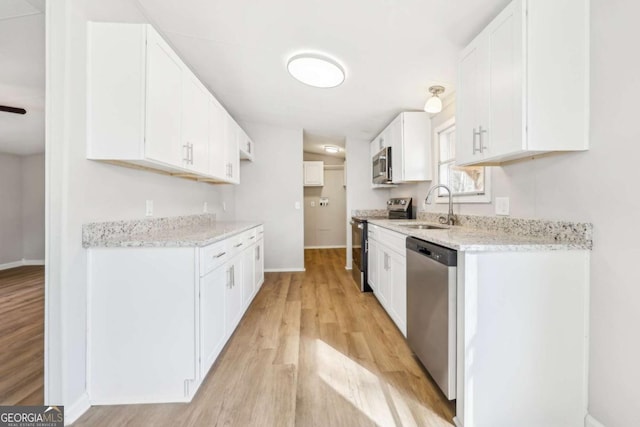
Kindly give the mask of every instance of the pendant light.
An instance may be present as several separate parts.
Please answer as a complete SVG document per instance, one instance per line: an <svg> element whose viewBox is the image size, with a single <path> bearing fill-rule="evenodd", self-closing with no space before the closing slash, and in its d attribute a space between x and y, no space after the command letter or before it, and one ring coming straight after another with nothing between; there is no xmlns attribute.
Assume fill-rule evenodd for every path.
<svg viewBox="0 0 640 427"><path fill-rule="evenodd" d="M442 101L439 96L441 94L446 90L443 86L430 86L429 91L432 95L426 102L424 107L424 111L430 113L437 113L441 112L442 108Z"/></svg>

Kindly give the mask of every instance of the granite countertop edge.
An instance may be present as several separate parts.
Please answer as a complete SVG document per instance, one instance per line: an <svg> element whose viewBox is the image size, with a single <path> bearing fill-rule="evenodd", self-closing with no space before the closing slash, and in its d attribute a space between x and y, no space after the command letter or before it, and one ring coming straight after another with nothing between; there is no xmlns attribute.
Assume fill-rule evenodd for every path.
<svg viewBox="0 0 640 427"><path fill-rule="evenodd" d="M367 222L372 224L419 239L460 251L471 252L507 252L581 250L591 250L590 242L572 242L556 241L552 239L536 237L518 236L503 232L482 230L471 228L456 226L446 229L418 230L405 228L395 223L397 220L372 219ZM413 222L428 225L428 221L418 220L407 220L403 222Z"/></svg>
<svg viewBox="0 0 640 427"><path fill-rule="evenodd" d="M208 225L203 225L195 227L184 227L172 229L165 232L161 231L142 234L124 235L119 235L104 237L100 237L83 241L83 248L87 249L96 248L122 248L177 247L205 247L256 227L263 225L263 222L244 222L226 221L224 222L216 222L214 226ZM220 225L225 226L221 230L216 227Z"/></svg>

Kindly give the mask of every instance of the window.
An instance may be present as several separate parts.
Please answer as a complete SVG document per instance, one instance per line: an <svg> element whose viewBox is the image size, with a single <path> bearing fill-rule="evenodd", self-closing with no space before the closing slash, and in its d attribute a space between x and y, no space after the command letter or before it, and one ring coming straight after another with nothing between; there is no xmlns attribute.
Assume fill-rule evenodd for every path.
<svg viewBox="0 0 640 427"><path fill-rule="evenodd" d="M440 126L436 130L436 146L438 179L438 183L447 185L451 189L454 199L454 203L477 203L490 202L488 168L480 166L463 167L455 166L456 148L456 139L455 120L452 118ZM448 202L446 190L440 188L438 191L438 202Z"/></svg>

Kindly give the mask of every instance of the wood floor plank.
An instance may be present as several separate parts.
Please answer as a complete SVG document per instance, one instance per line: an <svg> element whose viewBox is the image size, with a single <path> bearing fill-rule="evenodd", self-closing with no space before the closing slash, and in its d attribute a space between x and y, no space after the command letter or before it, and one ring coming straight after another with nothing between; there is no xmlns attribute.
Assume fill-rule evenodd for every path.
<svg viewBox="0 0 640 427"><path fill-rule="evenodd" d="M44 266L26 266L0 271L0 405L42 405L44 397Z"/></svg>
<svg viewBox="0 0 640 427"><path fill-rule="evenodd" d="M442 395L413 355L401 333L371 293L360 293L345 268L345 249L305 250L305 273L266 273L264 284L192 402L188 404L109 406L91 408L75 425L96 427L116 425L147 426L265 426L334 427L381 426L452 427L453 407Z"/></svg>

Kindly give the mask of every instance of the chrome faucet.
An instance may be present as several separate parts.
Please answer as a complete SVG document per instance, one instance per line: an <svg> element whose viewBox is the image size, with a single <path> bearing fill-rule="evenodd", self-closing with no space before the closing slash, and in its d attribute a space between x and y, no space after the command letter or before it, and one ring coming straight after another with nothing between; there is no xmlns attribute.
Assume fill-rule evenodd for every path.
<svg viewBox="0 0 640 427"><path fill-rule="evenodd" d="M455 216L453 212L453 202L452 195L451 191L449 187L443 184L438 185L432 186L429 190L425 199L425 204L431 204L430 197L434 190L441 188L445 189L448 193L449 207L448 214L445 222L449 225L454 225L456 220ZM440 219L444 220L444 217L440 217ZM441 223L444 221L440 221Z"/></svg>

